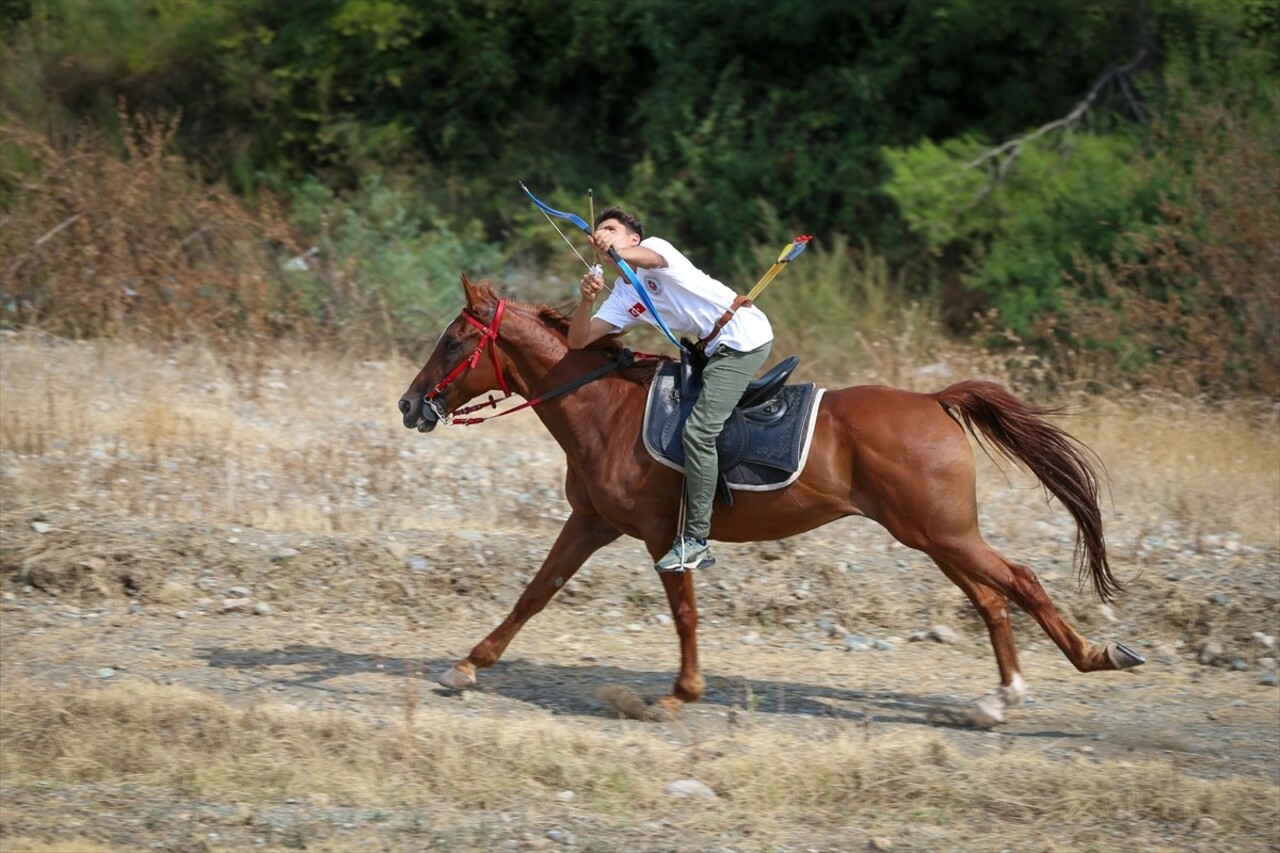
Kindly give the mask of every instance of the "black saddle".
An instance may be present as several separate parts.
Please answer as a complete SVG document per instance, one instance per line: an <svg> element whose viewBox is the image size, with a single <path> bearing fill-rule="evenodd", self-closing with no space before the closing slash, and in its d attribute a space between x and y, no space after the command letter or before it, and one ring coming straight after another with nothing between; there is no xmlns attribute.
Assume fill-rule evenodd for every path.
<svg viewBox="0 0 1280 853"><path fill-rule="evenodd" d="M794 481L803 467L812 434L821 391L813 384L785 385L800 359L792 355L749 384L718 438L720 482L716 495L727 504L732 504L731 490L765 491L782 488ZM654 377L646 406L643 435L646 448L657 461L683 472L684 463L683 426L702 388L701 365L687 360L662 366Z"/></svg>

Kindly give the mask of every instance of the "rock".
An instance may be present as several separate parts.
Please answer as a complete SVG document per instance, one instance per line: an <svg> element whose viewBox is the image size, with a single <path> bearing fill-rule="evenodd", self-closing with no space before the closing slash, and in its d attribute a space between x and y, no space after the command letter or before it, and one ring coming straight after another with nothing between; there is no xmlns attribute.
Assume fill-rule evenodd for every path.
<svg viewBox="0 0 1280 853"><path fill-rule="evenodd" d="M1201 664L1208 666L1212 665L1222 658L1225 654L1225 648L1221 643L1215 640L1207 639L1201 646L1198 658Z"/></svg>
<svg viewBox="0 0 1280 853"><path fill-rule="evenodd" d="M276 563L285 561L294 557L298 556L300 552L296 549L292 548L284 548L271 555L270 560Z"/></svg>
<svg viewBox="0 0 1280 853"><path fill-rule="evenodd" d="M699 781L692 779L683 779L669 783L664 790L664 793L677 798L698 798L717 801L718 797L710 787Z"/></svg>
<svg viewBox="0 0 1280 853"><path fill-rule="evenodd" d="M1261 646L1266 649L1271 650L1276 648L1276 638L1263 632L1259 631L1252 634L1252 639Z"/></svg>
<svg viewBox="0 0 1280 853"><path fill-rule="evenodd" d="M930 630L928 636L937 642L948 644L958 644L959 638L955 631L944 625L935 625Z"/></svg>
<svg viewBox="0 0 1280 853"><path fill-rule="evenodd" d="M1263 657L1256 660L1257 667L1265 672L1273 672L1277 671L1278 667L1277 659L1273 657Z"/></svg>
<svg viewBox="0 0 1280 853"><path fill-rule="evenodd" d="M1160 663L1171 664L1176 663L1177 659L1177 652L1171 645L1165 644L1157 645L1153 650L1153 658Z"/></svg>
<svg viewBox="0 0 1280 853"><path fill-rule="evenodd" d="M891 849L892 843L890 839L883 837L876 836L869 838L867 848L876 851L883 851Z"/></svg>
<svg viewBox="0 0 1280 853"><path fill-rule="evenodd" d="M228 596L234 598L247 598L251 597L251 592L247 587L241 586L236 586L228 590Z"/></svg>
<svg viewBox="0 0 1280 853"><path fill-rule="evenodd" d="M867 651L871 646L867 641L859 635L852 634L843 638L844 645L850 651Z"/></svg>
<svg viewBox="0 0 1280 853"><path fill-rule="evenodd" d="M1219 825L1217 821L1211 817L1207 816L1201 816L1196 822L1196 829L1203 831L1216 831Z"/></svg>
<svg viewBox="0 0 1280 853"><path fill-rule="evenodd" d="M420 555L411 555L405 560L405 564L410 571L420 573L429 571L431 567L430 562L424 557Z"/></svg>
<svg viewBox="0 0 1280 853"><path fill-rule="evenodd" d="M253 609L254 614L262 616L270 615L274 612L272 607L265 602L258 602L254 604Z"/></svg>
<svg viewBox="0 0 1280 853"><path fill-rule="evenodd" d="M570 802L575 799L576 795L572 790L564 790L559 792L555 795L555 799L560 802Z"/></svg>
<svg viewBox="0 0 1280 853"><path fill-rule="evenodd" d="M38 521L32 521L31 526L32 530L39 534L47 534L52 530L52 526L46 522Z"/></svg>
<svg viewBox="0 0 1280 853"><path fill-rule="evenodd" d="M1259 676L1258 681L1259 684L1265 686L1280 686L1280 675L1275 672L1264 672Z"/></svg>
<svg viewBox="0 0 1280 853"><path fill-rule="evenodd" d="M96 675L99 678L105 679L113 677L116 674L114 669L110 667L104 667L97 670Z"/></svg>
<svg viewBox="0 0 1280 853"><path fill-rule="evenodd" d="M393 558L399 561L405 561L409 555L409 547L403 543L397 542L390 542L385 545L386 550Z"/></svg>
<svg viewBox="0 0 1280 853"><path fill-rule="evenodd" d="M251 611L253 605L252 601L248 599L238 598L228 598L221 601L221 612L226 613Z"/></svg>
<svg viewBox="0 0 1280 853"><path fill-rule="evenodd" d="M1229 603L1229 598L1227 594L1223 593L1214 593L1206 597L1208 602L1220 606L1227 606Z"/></svg>

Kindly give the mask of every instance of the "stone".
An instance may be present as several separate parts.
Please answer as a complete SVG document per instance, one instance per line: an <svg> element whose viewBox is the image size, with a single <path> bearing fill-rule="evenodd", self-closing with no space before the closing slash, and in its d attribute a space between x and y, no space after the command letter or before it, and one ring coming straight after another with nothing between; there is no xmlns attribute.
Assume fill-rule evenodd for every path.
<svg viewBox="0 0 1280 853"><path fill-rule="evenodd" d="M717 801L718 797L710 787L700 781L692 779L681 779L669 783L664 790L667 795L679 798L697 798Z"/></svg>
<svg viewBox="0 0 1280 853"><path fill-rule="evenodd" d="M937 642L948 644L958 644L959 638L955 631L947 626L943 625L934 625L929 632L929 637Z"/></svg>
<svg viewBox="0 0 1280 853"><path fill-rule="evenodd" d="M1215 640L1207 639L1201 646L1198 658L1201 664L1209 666L1215 663L1225 655L1225 648L1221 643Z"/></svg>

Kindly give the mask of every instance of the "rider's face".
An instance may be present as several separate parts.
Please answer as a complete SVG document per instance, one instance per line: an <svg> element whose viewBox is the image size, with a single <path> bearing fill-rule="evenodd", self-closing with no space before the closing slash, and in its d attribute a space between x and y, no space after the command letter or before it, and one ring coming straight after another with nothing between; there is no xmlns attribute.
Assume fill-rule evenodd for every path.
<svg viewBox="0 0 1280 853"><path fill-rule="evenodd" d="M596 229L596 235L608 235L608 246L617 249L622 249L640 244L640 235L628 231L624 225L617 220L610 218L600 222Z"/></svg>

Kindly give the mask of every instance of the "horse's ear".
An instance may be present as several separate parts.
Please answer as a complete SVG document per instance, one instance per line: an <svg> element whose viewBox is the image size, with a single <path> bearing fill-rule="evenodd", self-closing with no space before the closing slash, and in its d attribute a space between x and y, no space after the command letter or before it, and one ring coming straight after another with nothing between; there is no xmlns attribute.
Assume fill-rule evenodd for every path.
<svg viewBox="0 0 1280 853"><path fill-rule="evenodd" d="M474 284L464 272L461 276L461 281L464 291L467 309L474 314L480 314L479 309L483 306L484 302L483 298L475 284Z"/></svg>
<svg viewBox="0 0 1280 853"><path fill-rule="evenodd" d="M463 273L461 279L466 299L466 307L469 312L478 317L486 317L496 299L488 280L484 280L477 284L472 281Z"/></svg>

